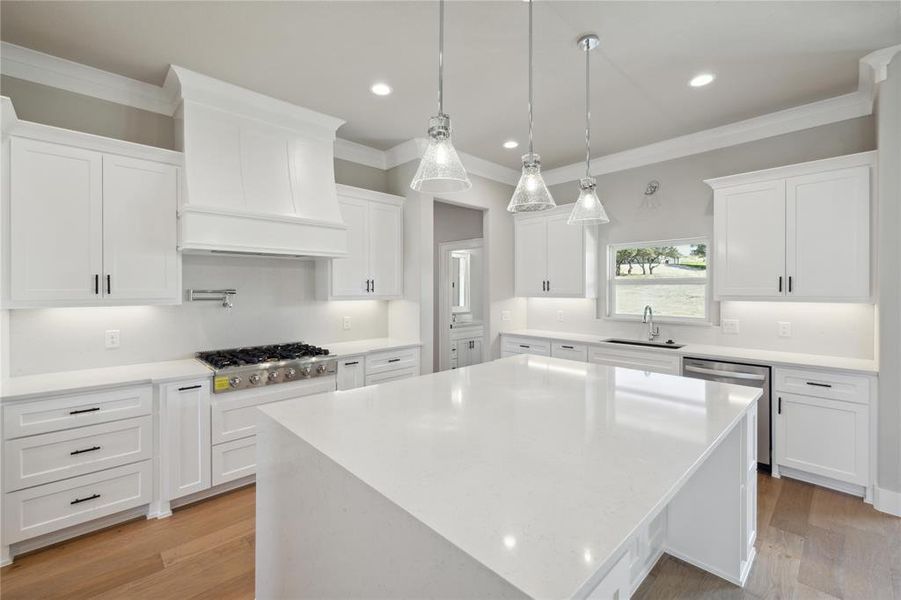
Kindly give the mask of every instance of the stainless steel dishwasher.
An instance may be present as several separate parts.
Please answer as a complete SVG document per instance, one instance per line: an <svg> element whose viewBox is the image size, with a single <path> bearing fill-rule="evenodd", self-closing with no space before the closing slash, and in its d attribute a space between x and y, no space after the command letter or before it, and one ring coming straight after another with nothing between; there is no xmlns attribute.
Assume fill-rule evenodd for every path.
<svg viewBox="0 0 901 600"><path fill-rule="evenodd" d="M766 366L735 363L687 357L683 357L683 376L688 377L760 388L764 391L758 402L758 431L757 460L759 464L769 468L771 463L771 408L770 367Z"/></svg>

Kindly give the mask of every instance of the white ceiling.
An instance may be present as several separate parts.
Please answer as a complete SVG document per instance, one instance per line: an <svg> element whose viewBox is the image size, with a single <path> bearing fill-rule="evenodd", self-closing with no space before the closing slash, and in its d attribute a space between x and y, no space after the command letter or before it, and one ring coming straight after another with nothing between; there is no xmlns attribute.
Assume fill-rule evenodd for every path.
<svg viewBox="0 0 901 600"><path fill-rule="evenodd" d="M602 48L592 54L593 156L603 155L854 91L857 87L859 59L873 50L901 43L901 12L898 1L808 2L598 2L540 1L535 3L535 146L547 168L578 162L584 155L584 56L574 43L581 33L597 32ZM436 112L437 2L27 2L4 0L0 5L0 36L2 40L160 86L171 63L347 120L338 136L383 150L425 133L428 117ZM516 169L527 138L527 4L516 0L500 2L448 2L446 32L445 109L453 118L455 145L461 150ZM701 70L717 73L717 81L705 88L688 88L687 81ZM374 81L386 81L395 88L392 96L376 97L368 91ZM522 142L517 150L504 150L500 144L510 137Z"/></svg>

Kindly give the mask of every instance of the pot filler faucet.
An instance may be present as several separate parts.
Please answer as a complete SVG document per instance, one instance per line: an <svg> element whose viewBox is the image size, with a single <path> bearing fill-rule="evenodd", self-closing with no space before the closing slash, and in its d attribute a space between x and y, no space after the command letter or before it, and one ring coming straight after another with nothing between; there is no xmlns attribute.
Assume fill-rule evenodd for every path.
<svg viewBox="0 0 901 600"><path fill-rule="evenodd" d="M653 315L653 311L651 305L646 305L644 308L644 312L642 320L642 323L648 324L648 340L652 341L659 336L659 326L654 326Z"/></svg>

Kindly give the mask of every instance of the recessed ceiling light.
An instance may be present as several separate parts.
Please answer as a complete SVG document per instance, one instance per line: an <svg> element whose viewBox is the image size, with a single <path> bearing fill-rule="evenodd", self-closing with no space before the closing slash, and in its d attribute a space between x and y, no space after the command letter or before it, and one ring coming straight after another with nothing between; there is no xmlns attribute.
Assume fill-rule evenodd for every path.
<svg viewBox="0 0 901 600"><path fill-rule="evenodd" d="M503 147L507 149L513 149L518 147L518 142L514 140L508 140L503 143Z"/></svg>
<svg viewBox="0 0 901 600"><path fill-rule="evenodd" d="M690 80L689 85L693 87L701 87L705 86L709 84L715 79L715 75L708 73L703 73L696 76Z"/></svg>
<svg viewBox="0 0 901 600"><path fill-rule="evenodd" d="M371 92L376 95L381 96L385 96L391 94L392 88L388 84L384 83L376 83L371 86Z"/></svg>

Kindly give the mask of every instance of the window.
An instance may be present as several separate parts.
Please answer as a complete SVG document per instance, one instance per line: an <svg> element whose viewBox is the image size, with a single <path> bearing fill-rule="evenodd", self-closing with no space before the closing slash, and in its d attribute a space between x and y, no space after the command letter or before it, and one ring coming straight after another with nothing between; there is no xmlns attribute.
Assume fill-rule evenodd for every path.
<svg viewBox="0 0 901 600"><path fill-rule="evenodd" d="M608 316L613 318L640 319L646 305L651 305L655 317L663 321L686 322L709 322L709 294L707 260L708 241L704 238L676 240L609 245L608 250Z"/></svg>

